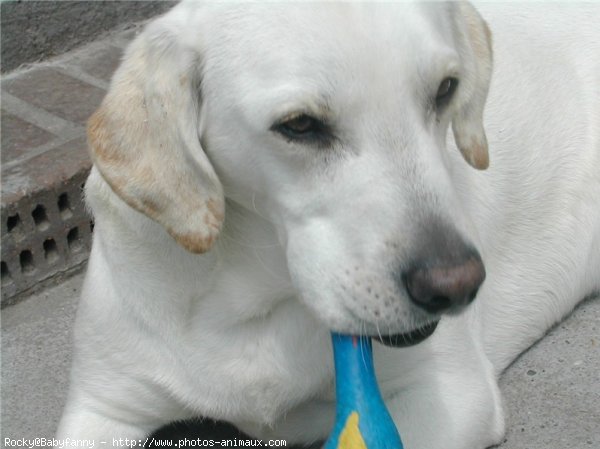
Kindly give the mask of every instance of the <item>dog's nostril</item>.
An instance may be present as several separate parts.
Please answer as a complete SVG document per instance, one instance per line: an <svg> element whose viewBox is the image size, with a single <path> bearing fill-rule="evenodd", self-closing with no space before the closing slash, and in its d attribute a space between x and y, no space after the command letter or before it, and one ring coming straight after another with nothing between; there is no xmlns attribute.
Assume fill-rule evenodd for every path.
<svg viewBox="0 0 600 449"><path fill-rule="evenodd" d="M445 310L451 307L451 301L448 297L444 296L437 295L432 297L429 301L429 305L432 309L442 311L440 310Z"/></svg>

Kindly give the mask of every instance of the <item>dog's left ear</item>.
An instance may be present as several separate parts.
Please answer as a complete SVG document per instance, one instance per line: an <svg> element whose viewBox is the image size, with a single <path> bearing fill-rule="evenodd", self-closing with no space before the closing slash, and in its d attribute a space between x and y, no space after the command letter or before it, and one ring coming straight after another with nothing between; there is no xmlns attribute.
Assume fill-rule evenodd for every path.
<svg viewBox="0 0 600 449"><path fill-rule="evenodd" d="M183 16L174 12L150 24L131 44L102 104L88 122L88 140L94 164L115 193L130 206L161 224L176 241L191 252L202 253L209 250L218 236L224 217L224 198L222 186L200 141L199 128L201 96L200 89L200 56L192 45L182 42L186 34L179 32L177 20Z"/></svg>
<svg viewBox="0 0 600 449"><path fill-rule="evenodd" d="M455 20L459 43L459 51L466 71L460 81L461 93L457 99L458 104L452 120L452 127L456 143L466 161L475 168L483 170L489 166L488 144L483 125L483 112L489 88L493 63L492 42L491 33L486 23L473 6L466 2L460 2L455 8Z"/></svg>

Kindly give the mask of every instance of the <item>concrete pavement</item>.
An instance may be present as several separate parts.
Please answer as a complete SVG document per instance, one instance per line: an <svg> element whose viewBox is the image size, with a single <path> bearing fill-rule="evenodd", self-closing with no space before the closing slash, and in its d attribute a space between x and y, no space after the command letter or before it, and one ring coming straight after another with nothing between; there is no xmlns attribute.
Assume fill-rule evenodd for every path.
<svg viewBox="0 0 600 449"><path fill-rule="evenodd" d="M551 331L547 336L518 359L501 378L501 385L506 401L508 416L508 433L500 449L595 449L600 447L600 297L585 302L567 319ZM64 403L71 349L71 330L83 276L79 274L63 283L36 294L2 310L1 425L1 446L5 438L40 437L52 437ZM222 436L229 431L221 429Z"/></svg>
<svg viewBox="0 0 600 449"><path fill-rule="evenodd" d="M1 69L3 73L14 70L24 64L47 59L53 56L64 53L83 44L120 29L126 29L131 23L140 21L164 12L175 3L171 0L92 1L61 1L0 1L0 11Z"/></svg>

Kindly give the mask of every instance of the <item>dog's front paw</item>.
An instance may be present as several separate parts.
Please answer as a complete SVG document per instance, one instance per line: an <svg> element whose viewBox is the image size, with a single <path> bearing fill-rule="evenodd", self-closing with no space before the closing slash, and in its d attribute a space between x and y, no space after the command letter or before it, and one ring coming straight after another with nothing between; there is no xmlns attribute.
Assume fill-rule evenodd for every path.
<svg viewBox="0 0 600 449"><path fill-rule="evenodd" d="M501 442L504 434L504 419L500 399L495 382L488 384L479 376L466 379L439 379L402 391L386 402L400 432L405 449L484 449Z"/></svg>

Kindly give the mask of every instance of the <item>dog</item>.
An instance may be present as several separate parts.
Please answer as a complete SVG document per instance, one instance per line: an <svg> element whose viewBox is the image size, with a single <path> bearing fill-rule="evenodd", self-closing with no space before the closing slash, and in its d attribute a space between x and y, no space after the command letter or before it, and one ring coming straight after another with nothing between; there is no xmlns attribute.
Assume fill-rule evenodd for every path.
<svg viewBox="0 0 600 449"><path fill-rule="evenodd" d="M95 220L95 235L75 328L75 343L70 388L57 438L139 441L167 422L199 416L228 421L254 438L283 438L290 444L308 444L325 440L335 419L330 331L373 336L378 377L383 396L408 449L481 449L502 441L504 420L497 378L511 361L600 286L600 31L591 18L600 14L598 5L481 5L478 9L467 3L267 3L201 3L184 1L153 22L131 43L102 104L87 125L93 165L84 193Z"/></svg>

